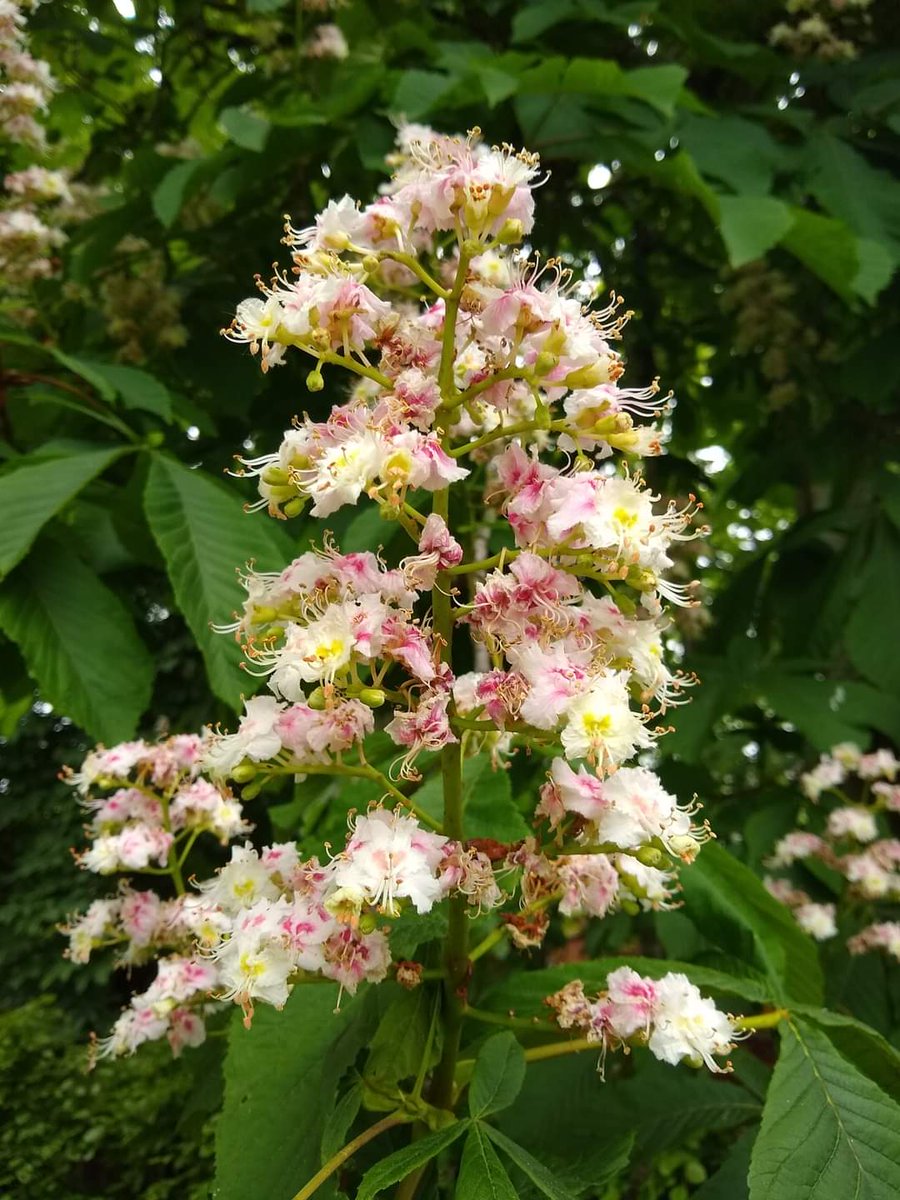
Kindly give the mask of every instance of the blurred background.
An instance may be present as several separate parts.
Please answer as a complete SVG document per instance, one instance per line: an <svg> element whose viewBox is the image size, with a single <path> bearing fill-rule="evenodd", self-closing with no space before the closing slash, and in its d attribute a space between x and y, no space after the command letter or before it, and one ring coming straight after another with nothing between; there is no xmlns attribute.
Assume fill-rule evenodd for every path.
<svg viewBox="0 0 900 1200"><path fill-rule="evenodd" d="M529 147L546 166L532 248L560 256L585 283L584 297L616 291L635 312L623 344L631 387L658 377L676 396L668 455L647 462L648 480L664 494L702 499L712 536L684 548L683 579L701 578L704 607L677 611L672 647L703 680L661 744L665 782L685 798L697 792L720 838L755 869L798 817L798 774L842 740L870 749L900 744L900 306L900 33L893 0L779 0L726 4L705 0L383 0L55 0L20 6L24 28L0 11L0 163L8 181L0 199L0 753L0 1113L0 1189L22 1198L207 1196L222 1042L170 1064L165 1046L85 1075L86 1032L107 1026L128 991L104 963L72 968L55 927L103 889L71 864L82 815L55 773L93 743L230 721L248 680L237 671L237 648L209 631L239 604L236 562L275 567L308 546L312 525L244 516L251 485L221 479L236 452L270 452L296 411L320 415L341 393L306 394L302 364L262 374L248 353L218 335L278 253L284 212L301 228L331 196L369 197L380 185L399 119ZM657 1127L623 1197L684 1199L704 1186L698 1146L719 1145L742 1118L699 1112L665 1133ZM878 955L854 960L836 946L827 959L830 999L893 1038L900 1020L899 972ZM328 522L347 550L389 544L392 528L347 509ZM658 935L665 951L687 959L699 943L689 920L672 916ZM20 174L36 164L66 171L63 187ZM57 86L29 76L18 52L47 64Z"/></svg>

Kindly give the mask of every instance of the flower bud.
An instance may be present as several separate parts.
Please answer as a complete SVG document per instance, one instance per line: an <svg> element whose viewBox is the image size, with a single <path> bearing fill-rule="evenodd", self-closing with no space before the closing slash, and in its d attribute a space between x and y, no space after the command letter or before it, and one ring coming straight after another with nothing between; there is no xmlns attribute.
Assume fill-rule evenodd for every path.
<svg viewBox="0 0 900 1200"><path fill-rule="evenodd" d="M145 441L147 446L152 447L159 447L164 443L165 435L160 430L153 430L146 435Z"/></svg>
<svg viewBox="0 0 900 1200"><path fill-rule="evenodd" d="M293 518L300 515L303 511L306 505L307 497L303 496L298 496L284 504L282 510L285 516L289 518Z"/></svg>
<svg viewBox="0 0 900 1200"><path fill-rule="evenodd" d="M358 698L363 704L372 709L380 708L385 702L385 694L383 690L379 688L364 688L358 693Z"/></svg>
<svg viewBox="0 0 900 1200"><path fill-rule="evenodd" d="M282 486L287 484L291 481L288 473L281 468L276 466L268 466L263 471L261 475L262 482L271 486Z"/></svg>
<svg viewBox="0 0 900 1200"><path fill-rule="evenodd" d="M315 711L324 711L326 704L326 696L323 687L318 687L310 694L307 700L307 704L309 708Z"/></svg>
<svg viewBox="0 0 900 1200"><path fill-rule="evenodd" d="M479 255L483 252L484 247L480 241L473 238L469 238L464 241L462 245L462 251L469 259Z"/></svg>
<svg viewBox="0 0 900 1200"><path fill-rule="evenodd" d="M324 379L320 369L318 367L309 372L306 378L306 386L309 392L318 392L322 390L324 386Z"/></svg>
<svg viewBox="0 0 900 1200"><path fill-rule="evenodd" d="M377 918L375 913L368 912L361 915L359 919L358 926L359 931L363 934L370 934L374 932L377 926Z"/></svg>
<svg viewBox="0 0 900 1200"><path fill-rule="evenodd" d="M587 389L595 387L603 383L609 382L610 377L608 363L600 360L594 363L580 368L568 374L564 380L565 386L570 388Z"/></svg>
<svg viewBox="0 0 900 1200"><path fill-rule="evenodd" d="M379 258L374 255L368 254L362 260L362 265L367 274L371 275L378 271L380 264Z"/></svg>
<svg viewBox="0 0 900 1200"><path fill-rule="evenodd" d="M258 769L256 764L246 759L235 766L230 773L233 780L238 783L246 783L255 778Z"/></svg>
<svg viewBox="0 0 900 1200"><path fill-rule="evenodd" d="M524 227L522 221L517 219L507 219L499 231L495 236L495 241L503 244L512 245L518 244L522 241L524 234Z"/></svg>
<svg viewBox="0 0 900 1200"><path fill-rule="evenodd" d="M247 785L242 789L241 796L242 800L251 800L257 797L269 781L269 777L265 775L261 775Z"/></svg>
<svg viewBox="0 0 900 1200"><path fill-rule="evenodd" d="M559 359L557 355L543 351L542 350L537 356L533 368L536 375L541 376L546 375L558 365Z"/></svg>
<svg viewBox="0 0 900 1200"><path fill-rule="evenodd" d="M646 845L639 848L635 856L639 862L648 867L659 868L663 862L664 856L659 849L651 845Z"/></svg>

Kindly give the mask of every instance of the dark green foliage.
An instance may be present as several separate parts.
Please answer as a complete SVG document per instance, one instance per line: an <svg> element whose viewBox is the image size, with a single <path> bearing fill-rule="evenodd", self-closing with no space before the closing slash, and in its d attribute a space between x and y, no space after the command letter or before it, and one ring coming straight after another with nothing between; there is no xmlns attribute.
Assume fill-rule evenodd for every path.
<svg viewBox="0 0 900 1200"><path fill-rule="evenodd" d="M215 1045L173 1064L166 1045L149 1046L149 1052L120 1063L105 1062L89 1073L86 1047L73 1038L73 1028L64 1009L48 996L0 1015L0 1188L4 1195L31 1200L135 1200L206 1200L212 1175L212 1112L215 1105L215 1078L219 1069Z"/></svg>

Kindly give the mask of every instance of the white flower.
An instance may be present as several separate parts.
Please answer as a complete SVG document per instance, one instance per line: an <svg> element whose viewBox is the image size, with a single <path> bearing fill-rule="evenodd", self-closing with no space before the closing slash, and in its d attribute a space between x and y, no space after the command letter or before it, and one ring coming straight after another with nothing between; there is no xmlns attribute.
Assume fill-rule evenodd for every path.
<svg viewBox="0 0 900 1200"><path fill-rule="evenodd" d="M207 903L221 906L226 912L235 913L242 909L249 908L261 899L275 899L281 894L264 866L260 863L257 851L248 844L243 847L233 846L230 862L220 869L215 878L199 885Z"/></svg>
<svg viewBox="0 0 900 1200"><path fill-rule="evenodd" d="M656 982L652 1032L648 1043L650 1051L662 1061L674 1065L684 1060L702 1062L713 1072L721 1071L713 1056L727 1054L734 1044L734 1027L727 1015L719 1011L711 999L702 997L698 989L683 974L669 973Z"/></svg>
<svg viewBox="0 0 900 1200"><path fill-rule="evenodd" d="M242 718L237 732L231 735L218 735L208 732L209 739L204 757L205 764L214 774L226 774L246 758L256 762L266 761L274 757L282 748L282 742L275 728L283 707L274 696L261 695L245 700L245 714Z"/></svg>
<svg viewBox="0 0 900 1200"><path fill-rule="evenodd" d="M599 770L609 771L628 759L639 749L652 746L652 738L639 717L630 709L627 687L627 676L621 672L613 672L595 679L589 692L569 705L565 713L566 724L562 732L561 739L567 758L574 759L584 758L597 763Z"/></svg>
<svg viewBox="0 0 900 1200"><path fill-rule="evenodd" d="M823 904L810 902L798 906L793 910L795 918L803 930L816 940L821 941L836 936L837 932L836 918L836 906L832 903Z"/></svg>
<svg viewBox="0 0 900 1200"><path fill-rule="evenodd" d="M869 842L874 840L878 835L877 823L873 814L864 808L852 806L834 809L829 815L827 824L828 832L834 838L850 837L859 842Z"/></svg>
<svg viewBox="0 0 900 1200"><path fill-rule="evenodd" d="M420 828L417 819L383 809L377 809L359 818L344 853L336 861L334 879L337 886L392 915L397 911L397 899L408 898L420 914L428 912L443 895L444 888L437 874L448 840Z"/></svg>

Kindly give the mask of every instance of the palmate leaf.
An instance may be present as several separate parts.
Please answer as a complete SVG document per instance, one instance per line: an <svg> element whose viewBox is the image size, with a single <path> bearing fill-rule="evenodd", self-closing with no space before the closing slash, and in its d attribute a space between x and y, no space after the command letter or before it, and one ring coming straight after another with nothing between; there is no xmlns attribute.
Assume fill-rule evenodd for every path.
<svg viewBox="0 0 900 1200"><path fill-rule="evenodd" d="M823 1032L798 1018L783 1025L781 1053L770 1086L760 1131L751 1156L749 1200L894 1200L900 1193L900 1107L839 1054Z"/></svg>
<svg viewBox="0 0 900 1200"><path fill-rule="evenodd" d="M236 569L252 560L260 570L282 568L291 557L291 546L268 519L244 514L239 498L203 472L189 469L173 459L158 455L152 461L145 492L145 510L151 531L164 557L178 603L201 649L212 689L223 701L236 708L242 691L252 691L238 667L241 655L232 637L215 633L210 625L229 622L232 613L240 607L244 595Z"/></svg>
<svg viewBox="0 0 900 1200"><path fill-rule="evenodd" d="M123 604L67 546L45 539L4 584L0 597L0 627L18 646L43 696L98 740L113 743L132 736L139 718L149 702L154 672L153 662Z"/></svg>
<svg viewBox="0 0 900 1200"><path fill-rule="evenodd" d="M217 1200L289 1200L319 1170L322 1138L334 1108L338 1082L372 1032L374 992L365 992L336 1010L338 985L297 986L283 1012L261 1005L249 1030L245 1030L236 1016L231 1029L224 1070L225 1088L224 1108L216 1126L216 1176L213 1193Z"/></svg>
<svg viewBox="0 0 900 1200"><path fill-rule="evenodd" d="M64 507L66 503L122 453L124 449L112 447L63 457L20 459L0 477L0 577L6 574L21 560L46 522Z"/></svg>

